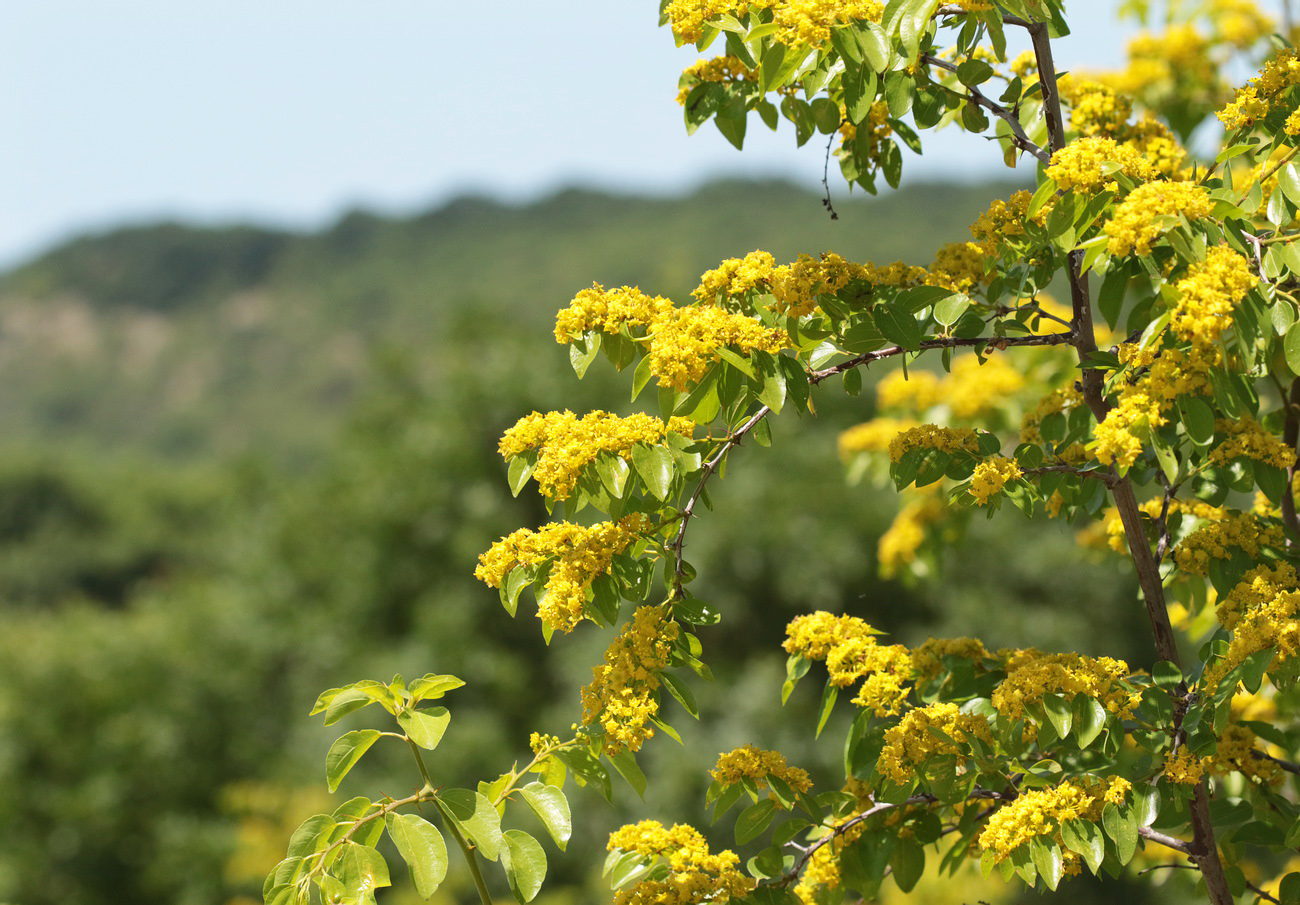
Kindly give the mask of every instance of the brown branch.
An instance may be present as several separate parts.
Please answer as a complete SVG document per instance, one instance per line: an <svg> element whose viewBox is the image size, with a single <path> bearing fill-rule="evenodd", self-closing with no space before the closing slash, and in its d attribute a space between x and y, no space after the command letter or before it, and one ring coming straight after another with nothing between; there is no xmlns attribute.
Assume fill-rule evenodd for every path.
<svg viewBox="0 0 1300 905"><path fill-rule="evenodd" d="M1300 538L1300 521L1297 517L1294 495L1292 490L1293 482L1297 469L1297 462L1293 461L1286 471L1286 484L1281 505L1282 518L1290 534L1286 545L1291 546ZM1293 449L1297 449L1297 445L1300 441L1300 377L1292 383L1289 395L1283 437L1283 442Z"/></svg>
<svg viewBox="0 0 1300 905"><path fill-rule="evenodd" d="M1300 775L1300 764L1274 757L1258 750L1252 750L1251 755L1256 759L1269 761L1276 765L1281 769L1285 771L1296 775Z"/></svg>
<svg viewBox="0 0 1300 905"><path fill-rule="evenodd" d="M953 15L966 15L969 11L958 5L946 5L938 8L935 13L936 16ZM1016 16L1003 14L1001 19L1005 24L1022 27L1029 27L1030 23Z"/></svg>
<svg viewBox="0 0 1300 905"><path fill-rule="evenodd" d="M1005 122L1011 130L1013 144L1045 164L1050 163L1050 154L1030 139L1014 111L990 99L976 88L967 86L968 98L979 106L983 107ZM928 54L924 54L919 58L919 62L956 74L957 67L946 61Z"/></svg>
<svg viewBox="0 0 1300 905"><path fill-rule="evenodd" d="M1096 469L1082 469L1066 465L1022 469L1025 475L1036 474L1048 474L1057 473L1070 474L1082 478L1098 479L1111 488L1119 480L1113 472Z"/></svg>
<svg viewBox="0 0 1300 905"><path fill-rule="evenodd" d="M1143 827L1138 830L1140 836L1146 839L1189 856L1193 855L1193 848L1189 843L1147 827Z"/></svg>
<svg viewBox="0 0 1300 905"><path fill-rule="evenodd" d="M1141 589L1158 656L1175 664L1179 662L1176 642L1169 616L1158 565L1146 537L1131 480L1126 477L1117 481L1110 490L1121 518ZM1210 817L1207 780L1203 780L1196 786L1190 810L1195 853L1191 857L1200 870L1212 905L1232 905L1234 898L1227 882L1217 848L1213 824ZM1050 149L1054 154L1065 146L1065 129L1049 32L1046 23L1034 23L1028 29L1039 70ZM1083 270L1083 252L1076 250L1068 254L1068 270L1074 317L1074 346L1082 364L1096 348L1090 293ZM1098 369L1085 369L1082 378L1083 395L1098 422L1104 420L1108 410L1104 395L1103 375ZM1185 686L1176 693L1186 695Z"/></svg>
<svg viewBox="0 0 1300 905"><path fill-rule="evenodd" d="M683 588L685 581L684 550L687 531L695 509L709 481L717 471L720 465L730 451L740 444L744 437L771 413L772 409L765 405L729 435L714 456L704 464L702 476L692 494L679 514L681 524L669 548L674 556L674 567L673 598L679 600L683 595Z"/></svg>
<svg viewBox="0 0 1300 905"><path fill-rule="evenodd" d="M964 348L987 346L998 348L1063 345L1069 343L1073 337L1072 332L1037 336L960 338L938 338L921 342L917 350L908 350L895 346L861 355L835 366L810 373L808 378L811 385L817 385L829 378L874 362L898 356L909 351L928 351L949 348Z"/></svg>

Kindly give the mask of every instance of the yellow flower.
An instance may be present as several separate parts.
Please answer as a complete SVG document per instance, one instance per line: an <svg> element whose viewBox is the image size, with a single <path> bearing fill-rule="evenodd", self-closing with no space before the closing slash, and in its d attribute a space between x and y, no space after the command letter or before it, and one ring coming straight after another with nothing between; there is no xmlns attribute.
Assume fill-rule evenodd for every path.
<svg viewBox="0 0 1300 905"><path fill-rule="evenodd" d="M969 493L974 496L978 505L987 505L990 497L1003 491L1007 482L1022 477L1022 471L1013 460L1000 456L995 456L978 464L975 469Z"/></svg>
<svg viewBox="0 0 1300 905"><path fill-rule="evenodd" d="M1154 182L1140 185L1118 205L1102 230L1110 237L1108 250L1111 255L1126 255L1132 253L1145 256L1151 253L1151 242L1177 223L1180 215L1190 221L1210 216L1214 204L1203 187L1191 182Z"/></svg>
<svg viewBox="0 0 1300 905"><path fill-rule="evenodd" d="M649 724L659 709L657 693L661 683L660 674L669 664L673 643L679 632L678 624L667 620L667 605L638 607L633 618L607 649L602 664L593 668L593 681L581 690L584 726L599 724L605 733L604 750L611 755L623 750L638 751L655 730Z"/></svg>
<svg viewBox="0 0 1300 905"><path fill-rule="evenodd" d="M1116 183L1110 177L1116 170L1139 182L1148 180L1157 174L1138 150L1105 137L1086 137L1075 140L1053 155L1045 173L1063 190L1076 188L1091 192L1116 189Z"/></svg>
<svg viewBox="0 0 1300 905"><path fill-rule="evenodd" d="M997 861L1005 860L1018 848L1038 836L1059 837L1061 824L1069 820L1083 820L1095 822L1101 819L1104 804L1109 801L1123 801L1131 787L1127 781L1119 777L1084 777L1077 780L1068 780L1054 787L1023 792L1013 801L1001 808L991 816L979 837L980 848L995 853Z"/></svg>
<svg viewBox="0 0 1300 905"><path fill-rule="evenodd" d="M1267 115L1276 106L1281 106L1289 89L1300 84L1300 57L1295 49L1288 49L1281 52L1266 64L1259 74L1238 90L1233 101L1218 113L1218 117L1229 132L1250 126ZM1287 129L1288 134L1298 134Z"/></svg>
<svg viewBox="0 0 1300 905"><path fill-rule="evenodd" d="M644 326L671 310L673 306L670 300L660 297L651 297L634 287L623 287L607 290L599 284L593 284L592 288L580 291L568 307L557 314L555 336L558 343L565 344L590 332L618 333L625 326Z"/></svg>
<svg viewBox="0 0 1300 905"><path fill-rule="evenodd" d="M929 424L924 424L901 433L891 442L889 450L892 461L899 462L906 453L914 449L936 449L947 453L965 452L973 455L979 453L979 443L975 432L968 428L947 428Z"/></svg>
<svg viewBox="0 0 1300 905"><path fill-rule="evenodd" d="M757 80L757 73L751 70L739 59L729 54L708 59L701 59L683 71L679 81L679 89L676 103L684 105L692 89L700 83L752 82Z"/></svg>
<svg viewBox="0 0 1300 905"><path fill-rule="evenodd" d="M907 695L912 672L910 653L902 645L880 645L876 640L877 631L860 618L818 612L794 618L787 627L787 639L783 645L787 653L799 655L809 660L824 660L828 670L830 683L837 687L847 687L862 679L864 683L852 701L860 706L873 710L880 717L898 714Z"/></svg>
<svg viewBox="0 0 1300 905"><path fill-rule="evenodd" d="M928 526L941 520L946 510L942 500L935 494L925 494L922 498L909 503L900 510L888 529L880 537L877 548L877 556L882 577L889 578L897 574L900 569L916 561L918 552L926 538Z"/></svg>
<svg viewBox="0 0 1300 905"><path fill-rule="evenodd" d="M749 778L761 789L766 785L769 776L774 776L784 782L797 792L807 792L813 785L806 771L789 765L784 756L778 752L761 749L749 744L720 755L716 765L710 774L715 780L724 785L732 785Z"/></svg>
<svg viewBox="0 0 1300 905"><path fill-rule="evenodd" d="M903 786L913 779L917 768L932 757L946 755L955 757L955 770L960 774L965 772L969 753L969 739L976 738L991 743L991 733L987 720L982 716L961 713L956 704L940 702L908 711L898 723L885 731L885 743L877 763L878 772L895 783Z"/></svg>
<svg viewBox="0 0 1300 905"><path fill-rule="evenodd" d="M662 877L654 873L629 888L618 891L614 900L615 905L695 905L702 902L724 902L744 896L754 889L755 882L738 869L739 857L729 849L712 854L704 836L692 826L677 824L667 829L659 821L647 820L636 824L626 825L612 833L607 844L607 850L638 854L648 861L666 865L668 873Z"/></svg>
<svg viewBox="0 0 1300 905"><path fill-rule="evenodd" d="M1281 439L1265 429L1253 418L1243 417L1239 419L1216 419L1216 431L1228 435L1226 439L1210 452L1210 461L1225 465L1239 457L1248 458L1261 463L1284 469L1296 464L1296 451Z"/></svg>
<svg viewBox="0 0 1300 905"><path fill-rule="evenodd" d="M499 588L513 569L552 560L545 587L545 594L539 602L538 617L554 630L569 633L581 620L591 584L596 577L609 571L613 558L651 530L652 526L644 515L636 514L621 519L618 523L601 522L588 528L567 522L549 524L539 531L522 528L499 540L480 557L474 576L490 587Z"/></svg>
<svg viewBox="0 0 1300 905"><path fill-rule="evenodd" d="M1006 676L994 691L992 697L993 706L1008 719L1015 720L1025 715L1025 706L1040 703L1047 693L1057 694L1069 701L1079 693L1098 701L1110 712L1124 718L1129 716L1140 701L1140 694L1125 683L1125 678L1129 673L1128 665L1123 661L1107 657L1096 658L1074 653L1044 654L1034 649L1014 651L1007 659Z"/></svg>
<svg viewBox="0 0 1300 905"><path fill-rule="evenodd" d="M1230 325L1235 308L1259 280L1250 272L1249 262L1241 255L1226 246L1217 246L1208 250L1206 261L1192 266L1186 277L1175 285L1178 300L1171 316L1170 329L1182 339L1203 344L1214 343Z"/></svg>
<svg viewBox="0 0 1300 905"><path fill-rule="evenodd" d="M916 422L910 419L898 419L881 417L855 426L841 433L838 440L838 448L842 459L848 459L854 454L866 452L883 452L888 450L890 442L900 433L916 426Z"/></svg>
<svg viewBox="0 0 1300 905"><path fill-rule="evenodd" d="M609 453L630 461L632 447L638 443L659 444L668 432L690 437L696 426L687 419L673 418L667 423L650 415L638 414L622 417L597 410L580 418L568 410L543 414L535 412L521 419L504 434L499 444L499 453L507 460L533 450L538 451L533 477L543 495L553 500L566 500L575 488L584 468L594 463L601 453Z"/></svg>
<svg viewBox="0 0 1300 905"><path fill-rule="evenodd" d="M713 306L697 306L675 309L651 323L649 355L651 373L657 377L660 386L686 391L702 379L712 364L722 358L716 353L719 347L727 347L742 354L758 349L774 354L791 345L789 336L784 329L766 327L754 318L739 314L734 314Z"/></svg>

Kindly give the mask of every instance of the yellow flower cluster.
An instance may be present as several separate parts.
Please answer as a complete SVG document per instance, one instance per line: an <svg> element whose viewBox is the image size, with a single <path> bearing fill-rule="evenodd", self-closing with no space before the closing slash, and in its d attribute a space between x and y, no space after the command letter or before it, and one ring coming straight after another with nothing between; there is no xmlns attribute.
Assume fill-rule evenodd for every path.
<svg viewBox="0 0 1300 905"><path fill-rule="evenodd" d="M847 687L862 679L863 684L853 699L854 704L871 709L879 717L898 714L907 695L912 672L910 653L901 645L880 645L876 640L877 631L859 617L818 612L797 617L787 626L787 638L783 645L787 653L799 655L809 660L825 660L830 683L837 687Z"/></svg>
<svg viewBox="0 0 1300 905"><path fill-rule="evenodd" d="M1093 440L1089 447L1093 455L1104 464L1116 463L1125 468L1131 467L1142 452L1144 427L1157 428L1165 422L1160 404L1146 393L1130 389L1122 395L1118 405L1108 413L1104 421L1095 427Z"/></svg>
<svg viewBox="0 0 1300 905"><path fill-rule="evenodd" d="M871 452L883 452L888 450L890 442L900 433L918 425L914 420L880 417L853 427L841 433L838 439L838 447L841 458L846 460L856 453Z"/></svg>
<svg viewBox="0 0 1300 905"><path fill-rule="evenodd" d="M829 844L824 844L815 851L806 865L794 892L805 905L816 905L822 897L817 894L821 891L839 889L841 878L839 866L841 850L861 838L866 828L866 823L858 822L845 829L826 830L837 833Z"/></svg>
<svg viewBox="0 0 1300 905"><path fill-rule="evenodd" d="M1278 784L1283 778L1283 772L1275 761L1256 756L1257 735L1250 729L1240 725L1229 725L1218 739L1211 769L1217 774L1239 772L1249 778L1267 785Z"/></svg>
<svg viewBox="0 0 1300 905"><path fill-rule="evenodd" d="M1241 255L1226 246L1217 246L1208 250L1206 261L1191 266L1187 276L1175 285L1178 300L1171 314L1170 329L1182 339L1203 345L1215 342L1230 325L1234 308L1259 281L1250 272L1249 262Z"/></svg>
<svg viewBox="0 0 1300 905"><path fill-rule="evenodd" d="M679 81L679 90L676 100L679 105L684 105L692 89L698 84L707 82L718 83L756 81L758 75L736 57L728 55L706 59L702 59L684 70Z"/></svg>
<svg viewBox="0 0 1300 905"><path fill-rule="evenodd" d="M712 854L707 842L699 831L688 825L676 824L667 829L659 821L648 820L622 827L610 835L607 850L631 853L668 865L668 875L660 879L644 879L629 888L620 890L615 897L615 905L695 905L702 902L726 902L733 898L742 898L754 888L755 882L739 870L739 857L729 849Z"/></svg>
<svg viewBox="0 0 1300 905"><path fill-rule="evenodd" d="M557 342L565 344L590 332L618 333L624 326L644 326L672 310L674 304L666 298L648 296L635 287L623 287L607 290L599 284L593 284L592 288L580 291L572 301L569 307L560 311L557 316L555 335Z"/></svg>
<svg viewBox="0 0 1300 905"><path fill-rule="evenodd" d="M614 523L602 522L586 527L566 522L549 524L538 531L522 528L499 540L480 556L474 575L490 587L500 588L509 572L518 567L534 565L553 559L538 610L538 617L553 629L568 633L581 621L591 582L598 576L608 571L614 556L621 553L653 528L645 515L633 514Z"/></svg>
<svg viewBox="0 0 1300 905"><path fill-rule="evenodd" d="M879 161L882 145L894 134L887 103L882 99L873 103L866 118L857 124L847 121L842 121L839 131L842 147L850 142L854 143L855 156L862 160Z"/></svg>
<svg viewBox="0 0 1300 905"><path fill-rule="evenodd" d="M1071 142L1053 155L1045 173L1063 190L1078 188L1090 192L1117 189L1117 183L1110 177L1117 171L1139 182L1146 181L1156 176L1156 171L1139 150L1106 137L1084 137Z"/></svg>
<svg viewBox="0 0 1300 905"><path fill-rule="evenodd" d="M994 852L998 861L1004 860L1018 848L1039 836L1059 837L1061 823L1076 819L1094 822L1101 820L1103 807L1108 802L1123 803L1131 789L1131 783L1120 777L1112 776L1107 778L1089 777L1066 781L1057 786L1025 792L991 816L978 841L981 849ZM1066 850L1062 852L1068 858L1075 853ZM1078 856L1074 855L1073 861L1076 868Z"/></svg>
<svg viewBox="0 0 1300 905"><path fill-rule="evenodd" d="M1212 23L1218 40L1241 49L1247 49L1276 30L1274 21L1262 12L1253 0L1213 0L1208 5L1207 16Z"/></svg>
<svg viewBox="0 0 1300 905"><path fill-rule="evenodd" d="M984 247L974 242L967 241L944 244L936 253L931 269L935 284L963 292L968 292L974 287L990 283L994 276L993 272L986 272L985 265L988 259Z"/></svg>
<svg viewBox="0 0 1300 905"><path fill-rule="evenodd" d="M827 252L818 257L803 254L793 263L778 266L770 253L758 249L741 259L731 258L701 276L700 285L691 293L700 303L726 306L733 300L743 299L751 292L769 292L773 298L773 311L793 317L801 317L817 311L818 297L834 295L852 281L861 281L872 285L905 288L933 283L936 278L925 269L897 262L884 266L851 262L833 252Z"/></svg>
<svg viewBox="0 0 1300 905"><path fill-rule="evenodd" d="M1074 653L1044 654L1034 648L1012 652L1006 661L1006 677L993 692L992 704L1000 713L1012 720L1022 718L1026 705L1039 704L1047 693L1057 694L1069 701L1079 693L1098 701L1111 713L1126 719L1140 702L1140 694L1124 682L1130 668L1124 661L1106 657L1096 658Z"/></svg>
<svg viewBox="0 0 1300 905"><path fill-rule="evenodd" d="M1125 71L1106 76L1105 80L1123 95L1165 97L1180 90L1201 95L1214 90L1217 83L1217 64L1210 58L1211 43L1189 23L1173 23L1162 35L1143 32L1130 41L1128 48L1129 65Z"/></svg>
<svg viewBox="0 0 1300 905"><path fill-rule="evenodd" d="M885 5L876 0L672 0L664 9L664 14L674 34L681 43L695 43L702 37L704 28L712 19L724 14L740 17L762 10L771 10L777 29L777 40L789 46L810 45L817 48L828 42L831 30L862 19L879 21Z"/></svg>
<svg viewBox="0 0 1300 905"><path fill-rule="evenodd" d="M1229 132L1254 125L1256 121L1265 117L1275 108L1285 105L1284 95L1293 87L1300 84L1300 56L1294 48L1282 51L1265 65L1258 75L1238 90L1232 102L1218 112L1218 117ZM1290 118L1285 129L1289 135L1300 134L1300 128L1293 128Z"/></svg>
<svg viewBox="0 0 1300 905"><path fill-rule="evenodd" d="M936 494L925 494L922 498L911 502L901 508L889 527L880 537L877 548L877 557L882 577L890 578L898 574L899 570L915 562L920 548L926 538L928 526L942 520L947 508Z"/></svg>
<svg viewBox="0 0 1300 905"><path fill-rule="evenodd" d="M659 673L669 665L673 641L677 638L679 629L676 623L666 619L667 605L638 607L631 621L608 647L602 664L593 668L593 681L581 690L584 727L598 722L605 732L604 750L611 755L624 750L638 751L655 730L649 724L659 709L657 692L661 684Z"/></svg>
<svg viewBox="0 0 1300 905"><path fill-rule="evenodd" d="M1006 457L994 456L978 464L974 472L969 492L976 500L977 505L986 505L992 496L1002 493L1007 482L1021 478L1023 473L1016 462Z"/></svg>
<svg viewBox="0 0 1300 905"><path fill-rule="evenodd" d="M546 751L559 747L561 743L559 738L555 736L541 733L534 732L530 734L529 743L530 747L534 754L539 755Z"/></svg>
<svg viewBox="0 0 1300 905"><path fill-rule="evenodd" d="M1281 548L1286 540L1281 526L1264 522L1251 513L1220 511L1220 516L1199 526L1176 546L1174 552L1176 564L1185 572L1203 577L1208 575L1210 559L1230 559L1230 547L1237 547L1253 558L1259 557L1261 547Z"/></svg>
<svg viewBox="0 0 1300 905"><path fill-rule="evenodd" d="M558 312L555 334L558 342L568 343L588 332L599 331L614 333L631 326L645 327L648 340L651 373L658 377L660 386L686 390L703 376L714 362L720 359L716 349L727 345L743 353L758 349L774 353L789 346L790 338L784 330L766 327L753 317L728 312L714 306L675 307L666 299L650 297L631 287L608 291L598 285L579 293L568 308Z"/></svg>
<svg viewBox="0 0 1300 905"><path fill-rule="evenodd" d="M1082 137L1103 136L1114 137L1125 130L1127 122L1133 111L1132 101L1101 82L1076 77L1068 72L1058 79L1058 88L1061 98L1071 106L1070 128Z"/></svg>
<svg viewBox="0 0 1300 905"><path fill-rule="evenodd" d="M1275 662L1288 660L1300 653L1300 584L1293 566L1281 563L1274 566L1259 566L1247 573L1242 580L1217 607L1216 614L1224 626L1233 633L1227 653L1208 667L1204 675L1206 689L1215 688L1224 675L1258 652L1276 648Z"/></svg>
<svg viewBox="0 0 1300 905"><path fill-rule="evenodd" d="M1022 443L1042 443L1041 426L1043 420L1051 414L1067 414L1084 402L1080 388L1072 384L1068 386L1052 390L1038 402L1033 410L1029 411L1023 416L1020 437Z"/></svg>
<svg viewBox="0 0 1300 905"><path fill-rule="evenodd" d="M1210 216L1214 205L1206 189L1192 182L1167 182L1161 181L1143 184L1130 193L1114 210L1112 216L1103 229L1109 239L1108 252L1113 255L1125 255L1133 253L1144 256L1150 254L1152 241L1164 234L1171 225L1176 225L1180 214L1190 221Z"/></svg>
<svg viewBox="0 0 1300 905"><path fill-rule="evenodd" d="M1216 419L1216 430L1227 435L1226 439L1211 451L1210 460L1217 464L1229 464L1234 458L1242 457L1284 469L1296 464L1296 450L1265 429L1253 418L1243 417L1239 419Z"/></svg>
<svg viewBox="0 0 1300 905"><path fill-rule="evenodd" d="M993 256L997 255L1000 242L1008 238L1025 235L1026 231L1024 223L1032 196L1028 190L1021 190L1014 193L1004 202L1000 199L993 201L987 211L979 216L970 227L970 232L986 255Z"/></svg>
<svg viewBox="0 0 1300 905"><path fill-rule="evenodd" d="M965 452L973 455L979 453L979 442L974 430L967 428L951 428L941 427L931 424L923 424L899 434L890 444L889 449L892 462L899 462L906 453L914 449L936 449L948 453Z"/></svg>
<svg viewBox="0 0 1300 905"><path fill-rule="evenodd" d="M990 656L982 641L974 638L964 637L955 639L928 639L920 645L913 649L913 667L917 678L935 678L944 670L943 657L958 657L978 662Z"/></svg>
<svg viewBox="0 0 1300 905"><path fill-rule="evenodd" d="M955 769L958 774L966 772L969 740L974 737L991 744L992 737L988 722L983 716L961 713L957 704L938 702L908 711L898 723L885 731L885 743L877 763L878 772L897 784L903 785L911 781L917 767L933 757L951 755L956 761Z"/></svg>
<svg viewBox="0 0 1300 905"><path fill-rule="evenodd" d="M659 386L686 391L702 379L714 361L720 360L716 350L725 346L744 353L759 349L774 354L790 346L790 338L784 329L764 327L757 319L709 306L677 308L650 325L651 342L649 350L650 370L658 379Z"/></svg>
<svg viewBox="0 0 1300 905"><path fill-rule="evenodd" d="M807 792L812 786L812 781L805 770L790 766L785 757L778 752L761 749L751 744L747 744L730 752L721 754L716 765L709 775L723 785L732 785L746 779L752 780L760 789L766 785L768 776L773 776L783 781L797 792Z"/></svg>
<svg viewBox="0 0 1300 905"><path fill-rule="evenodd" d="M1183 747L1166 757L1163 767L1165 778L1174 783L1189 785L1196 785L1202 780L1211 763L1211 759L1198 757Z"/></svg>
<svg viewBox="0 0 1300 905"><path fill-rule="evenodd" d="M521 419L505 432L499 444L499 453L507 460L531 450L539 451L533 477L543 495L554 500L566 500L574 490L583 469L592 464L603 451L628 460L635 443L658 444L668 432L690 437L696 427L689 419L673 418L666 424L660 419L640 413L622 417L597 410L580 418L568 410L543 414L535 412Z"/></svg>

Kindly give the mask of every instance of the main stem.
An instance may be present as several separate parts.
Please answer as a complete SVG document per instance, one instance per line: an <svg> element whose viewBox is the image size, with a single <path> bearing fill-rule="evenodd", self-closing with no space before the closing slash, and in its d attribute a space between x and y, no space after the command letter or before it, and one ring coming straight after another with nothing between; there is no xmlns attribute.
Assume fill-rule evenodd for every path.
<svg viewBox="0 0 1300 905"><path fill-rule="evenodd" d="M481 905L494 905L473 848L464 837L454 819L445 809L435 794L433 799L441 817L444 826L453 837L462 852L469 867L480 901ZM407 738L426 788L430 793L434 791L433 784L424 761L421 749L414 741Z"/></svg>
<svg viewBox="0 0 1300 905"><path fill-rule="evenodd" d="M1180 660L1175 637L1169 618L1158 565L1150 547L1131 480L1117 477L1111 488L1138 577L1157 653L1160 658L1178 665ZM1223 872L1210 816L1207 780L1203 780L1196 788L1190 811L1193 834L1191 858L1200 870L1213 905L1233 905L1234 900ZM1040 75L1044 112L1050 140L1049 148L1053 154L1065 147L1065 130L1049 33L1045 23L1034 23L1028 27ZM1073 310L1073 344L1081 362L1097 349L1089 287L1082 268L1083 252L1076 250L1069 253L1067 266ZM1085 401L1099 423L1109 411L1104 396L1103 374L1098 368L1084 368L1081 381ZM1186 688L1181 686L1177 694L1186 694Z"/></svg>

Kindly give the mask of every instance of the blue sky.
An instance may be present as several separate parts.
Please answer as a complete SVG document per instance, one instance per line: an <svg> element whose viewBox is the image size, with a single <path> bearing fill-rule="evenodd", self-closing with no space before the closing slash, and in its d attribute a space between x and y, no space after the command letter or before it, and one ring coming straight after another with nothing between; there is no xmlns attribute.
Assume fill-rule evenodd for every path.
<svg viewBox="0 0 1300 905"><path fill-rule="evenodd" d="M821 151L812 145L796 150L791 133L751 128L752 146L738 154L710 126L688 139L673 99L677 73L697 57L692 48L676 49L668 32L657 28L654 0L573 0L548 4L511 0L480 4L432 0L224 0L220 3L177 3L172 0L115 0L111 3L6 3L0 11L0 117L8 133L0 144L0 265L9 264L78 232L167 217L210 223L248 221L311 228L356 205L389 212L414 211L469 190L522 201L572 183L653 192L679 191L712 176L778 172L812 187L821 180ZM1061 49L1063 64L1115 64L1121 57L1125 33L1113 21L1117 0L1084 0L1074 34ZM946 140L909 172L931 177L986 173L975 161L996 159L982 142Z"/></svg>

